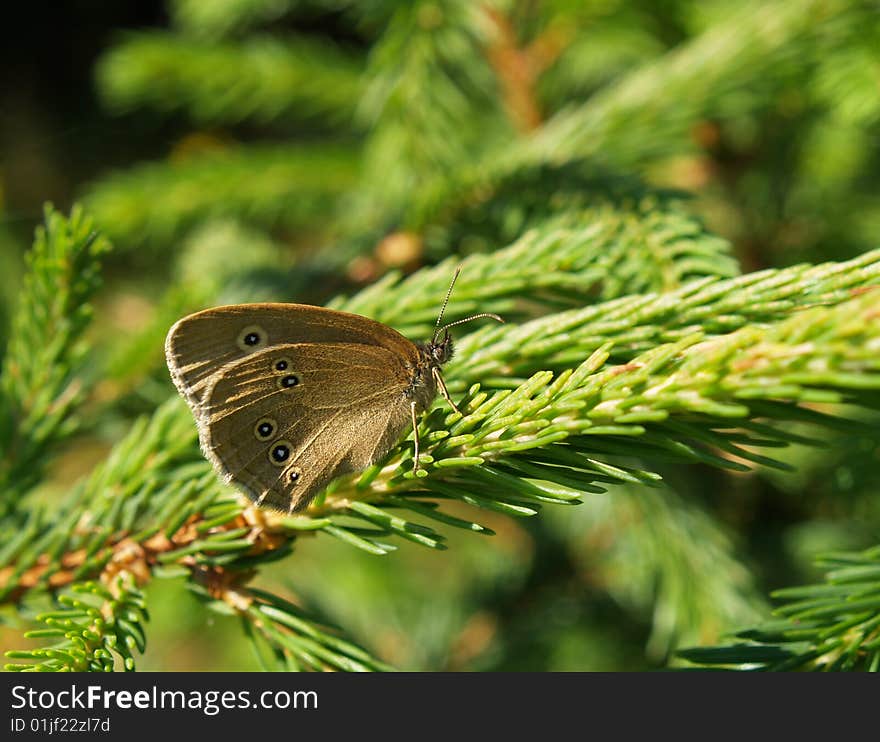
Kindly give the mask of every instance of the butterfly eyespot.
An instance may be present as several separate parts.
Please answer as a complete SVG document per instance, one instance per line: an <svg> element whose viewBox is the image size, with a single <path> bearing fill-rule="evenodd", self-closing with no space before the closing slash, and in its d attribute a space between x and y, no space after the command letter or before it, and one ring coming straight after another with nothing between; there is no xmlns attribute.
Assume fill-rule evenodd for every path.
<svg viewBox="0 0 880 742"><path fill-rule="evenodd" d="M300 477L300 473L298 469L292 469L288 475L288 479L289 483L293 484L297 482Z"/></svg>
<svg viewBox="0 0 880 742"><path fill-rule="evenodd" d="M243 351L249 353L267 346L268 339L267 334L263 328L257 325L251 325L242 329L237 338L237 346Z"/></svg>
<svg viewBox="0 0 880 742"><path fill-rule="evenodd" d="M273 436L277 429L277 424L272 418L263 418L257 422L254 429L254 434L258 440L268 440Z"/></svg>
<svg viewBox="0 0 880 742"><path fill-rule="evenodd" d="M293 374L288 374L278 379L278 387L281 389L289 389L299 384L299 380L297 376Z"/></svg>
<svg viewBox="0 0 880 742"><path fill-rule="evenodd" d="M288 441L279 441L271 446L269 453L269 459L271 463L277 466L283 466L290 457L292 452L292 447Z"/></svg>
<svg viewBox="0 0 880 742"><path fill-rule="evenodd" d="M277 360L274 364L274 370L281 372L288 370L291 366L291 362L289 358L284 357Z"/></svg>

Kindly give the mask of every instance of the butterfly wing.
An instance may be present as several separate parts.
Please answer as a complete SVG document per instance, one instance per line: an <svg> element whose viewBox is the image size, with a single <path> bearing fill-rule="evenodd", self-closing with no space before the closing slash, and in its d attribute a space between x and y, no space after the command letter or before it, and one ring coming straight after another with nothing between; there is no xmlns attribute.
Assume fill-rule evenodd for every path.
<svg viewBox="0 0 880 742"><path fill-rule="evenodd" d="M292 512L304 508L331 479L343 473L362 470L388 452L411 420L408 393L414 371L399 354L379 345L310 342L276 345L250 354L215 373L200 399L200 438L203 450L226 480L237 484L257 503Z"/></svg>
<svg viewBox="0 0 880 742"><path fill-rule="evenodd" d="M234 305L214 308L190 315L177 322L168 333L165 346L166 360L175 385L197 414L213 377L226 365L278 344L313 343L353 343L387 348L414 364L418 359L415 345L390 327L358 315L309 305L272 303Z"/></svg>

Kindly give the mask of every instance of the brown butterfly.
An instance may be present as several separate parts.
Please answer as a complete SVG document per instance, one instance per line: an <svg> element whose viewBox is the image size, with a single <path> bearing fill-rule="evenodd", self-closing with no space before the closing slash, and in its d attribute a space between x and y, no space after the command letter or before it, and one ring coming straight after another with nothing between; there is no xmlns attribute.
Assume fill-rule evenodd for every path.
<svg viewBox="0 0 880 742"><path fill-rule="evenodd" d="M192 314L172 325L165 342L166 361L175 385L191 407L197 423L202 451L226 481L238 485L256 504L292 513L303 509L335 476L360 471L384 457L411 424L415 432L414 470L419 464L418 416L429 408L439 391L457 412L443 381L441 367L453 356L449 327L486 316L501 321L499 316L487 312L440 327L457 271L442 306L431 340L416 344L382 323L354 314L309 305L274 303L230 305Z"/></svg>

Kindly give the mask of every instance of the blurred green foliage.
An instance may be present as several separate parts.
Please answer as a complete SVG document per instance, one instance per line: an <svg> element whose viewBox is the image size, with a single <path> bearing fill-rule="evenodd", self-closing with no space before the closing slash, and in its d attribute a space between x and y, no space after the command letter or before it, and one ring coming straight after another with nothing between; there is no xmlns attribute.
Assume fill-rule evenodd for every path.
<svg viewBox="0 0 880 742"><path fill-rule="evenodd" d="M33 367L3 377L43 425L5 479L4 508L31 486L50 516L74 481L102 462L79 492L100 499L102 486L160 489L185 477L140 482L136 465L104 458L140 414L150 414L173 393L161 355L164 334L176 318L212 304L267 300L325 303L377 317L415 337L429 328L456 256L473 259L458 286L453 314L492 310L523 324L563 310L581 314L476 335L463 343L456 391L480 381L488 392L524 382L534 371L567 369L615 341L612 358L620 363L698 329L721 336L739 329L758 340L797 308L837 304L877 283L875 261L736 278L742 273L858 258L880 243L880 7L872 0L699 1L535 0L166 0L152 26L106 28L98 57L78 70L92 93L53 125L9 82L0 168L0 314L10 354L59 321L68 340L32 356ZM447 528L444 552L409 544L381 559L338 540L303 532L288 556L260 570L256 585L339 627L384 664L415 670L633 670L666 666L680 647L725 644L729 634L769 616L769 591L825 578L812 564L818 552L867 549L879 541L877 400L866 389L846 416L862 421L818 429L804 416L770 432L758 421L733 443L715 429L665 427L632 448L624 435L594 449L620 463L605 493L584 487L577 507L547 505L537 518L519 519L455 502L443 512L493 530L491 539ZM170 576L145 587L149 641L138 669L257 669L238 619L218 614ZM82 201L94 224L78 213L71 222L72 258L101 254L106 278L87 329L78 305L66 318L61 294L13 319L34 212L47 196ZM150 434L170 442L168 456L201 476L189 421L168 408ZM839 336L817 313L815 343L827 338L834 373L878 368L839 349L849 336L876 350L861 327ZM2 647L22 649L21 630L38 607L0 624ZM98 289L87 270L68 287L81 305ZM817 418L842 398L782 393L782 399L813 401ZM687 655L693 660L736 664L738 654L716 649ZM734 443L755 468L716 468ZM827 562L876 570L876 551ZM666 484L653 488L634 476L648 459ZM51 237L68 223L50 215L43 260L51 261ZM790 661L808 651L763 649L762 657ZM759 457L751 443L771 438L773 460ZM800 326L790 324L777 342L795 346ZM109 237L115 250L90 241L92 228ZM63 134L69 124L90 130L82 140ZM780 642L781 629L743 640ZM84 365L79 335L94 342ZM345 661L361 662L357 648L344 646ZM15 528L49 528L49 516ZM37 119L50 139L30 138ZM101 9L78 10L100 25ZM88 383L65 392L77 373ZM831 618L815 634L846 622ZM784 373L821 373L810 365ZM734 402L707 394L704 404ZM848 601L854 591L831 584Z"/></svg>

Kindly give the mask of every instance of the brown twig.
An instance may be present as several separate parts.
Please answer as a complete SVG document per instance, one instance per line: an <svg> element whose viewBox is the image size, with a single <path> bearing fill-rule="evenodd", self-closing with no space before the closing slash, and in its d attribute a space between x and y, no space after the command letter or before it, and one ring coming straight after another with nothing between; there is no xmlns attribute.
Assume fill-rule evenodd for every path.
<svg viewBox="0 0 880 742"><path fill-rule="evenodd" d="M540 75L557 59L569 42L569 35L560 28L551 28L539 36L528 46L520 46L510 19L496 8L486 8L485 11L496 32L486 50L488 59L500 83L506 108L511 119L521 133L529 133L539 128L544 121L535 88Z"/></svg>
<svg viewBox="0 0 880 742"><path fill-rule="evenodd" d="M152 578L153 568L160 563L160 555L183 548L208 534L199 532L197 527L202 519L200 515L193 515L169 538L162 532L140 542L133 539L129 533L113 534L97 555L103 567L98 575L83 575L78 571L87 558L86 550L79 549L63 554L57 561L46 554L39 557L34 565L15 577L16 569L13 564L0 568L0 590L14 577L17 586L4 597L3 602L18 602L28 591L43 585L52 590L58 590L77 580L96 577L106 584L112 584L117 575L123 572L129 572L141 586ZM176 562L191 569L198 581L205 585L210 594L226 601L239 611L242 607L238 589L252 577L253 573L226 570L222 567L207 567L199 564L194 555L184 555ZM290 535L274 529L261 512L249 506L238 517L209 531L214 534L245 527L250 529L246 537L252 541L253 547L245 553L249 557L277 549L291 539ZM61 568L47 574L60 561Z"/></svg>

